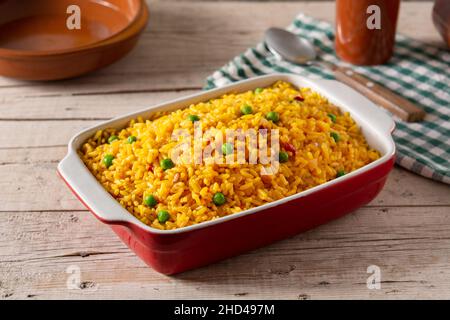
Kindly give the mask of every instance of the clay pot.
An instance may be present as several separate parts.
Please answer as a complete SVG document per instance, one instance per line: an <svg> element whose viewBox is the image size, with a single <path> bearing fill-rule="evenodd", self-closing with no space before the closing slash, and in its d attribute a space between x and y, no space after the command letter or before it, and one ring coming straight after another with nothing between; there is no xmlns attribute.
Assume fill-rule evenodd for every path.
<svg viewBox="0 0 450 320"><path fill-rule="evenodd" d="M25 0L0 0L0 75L26 80L54 80L75 77L104 67L120 59L134 47L141 33L147 25L149 14L144 1L140 0L112 0L104 1L82 0L77 1L81 14L81 29L69 29L65 23L71 14L67 13L68 7L72 5L74 1L66 0L37 0L32 2Z"/></svg>

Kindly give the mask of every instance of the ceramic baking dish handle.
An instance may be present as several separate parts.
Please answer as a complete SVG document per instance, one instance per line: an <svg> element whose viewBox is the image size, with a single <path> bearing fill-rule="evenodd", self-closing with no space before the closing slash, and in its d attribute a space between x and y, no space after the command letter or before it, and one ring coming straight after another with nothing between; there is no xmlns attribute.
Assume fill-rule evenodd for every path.
<svg viewBox="0 0 450 320"><path fill-rule="evenodd" d="M395 128L395 123L391 115L385 110L377 106L372 102L361 94L343 83L333 80L316 80L316 88L326 96L326 93L332 92L333 99L329 100L338 105L353 105L358 107L353 109L351 113L352 117L359 118L363 122L367 122L366 125L372 126L381 131L390 135Z"/></svg>
<svg viewBox="0 0 450 320"><path fill-rule="evenodd" d="M90 172L75 152L71 149L64 159L58 164L58 172L69 187L85 206L98 218L103 222L110 224L122 224L130 222L133 219L137 220L124 209L100 184Z"/></svg>

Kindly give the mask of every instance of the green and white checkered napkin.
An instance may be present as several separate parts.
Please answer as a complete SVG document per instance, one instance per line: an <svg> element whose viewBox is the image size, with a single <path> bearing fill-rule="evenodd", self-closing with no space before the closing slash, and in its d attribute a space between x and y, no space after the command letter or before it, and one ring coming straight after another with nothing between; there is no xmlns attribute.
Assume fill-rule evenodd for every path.
<svg viewBox="0 0 450 320"><path fill-rule="evenodd" d="M342 62L334 55L334 34L332 26L328 23L300 14L287 29L313 41L322 59L343 66L350 67L423 107L427 114L425 121L418 123L406 123L396 118L396 129L394 133L394 138L397 148L397 164L426 177L450 184L450 53L443 49L426 44L398 34L394 58L386 65L371 67L355 67ZM264 44L260 43L255 48L251 48L231 61L207 79L206 89L222 86L232 82L256 76L277 72L303 75L313 78L334 78L329 71L312 66L302 66L279 60L268 51Z"/></svg>

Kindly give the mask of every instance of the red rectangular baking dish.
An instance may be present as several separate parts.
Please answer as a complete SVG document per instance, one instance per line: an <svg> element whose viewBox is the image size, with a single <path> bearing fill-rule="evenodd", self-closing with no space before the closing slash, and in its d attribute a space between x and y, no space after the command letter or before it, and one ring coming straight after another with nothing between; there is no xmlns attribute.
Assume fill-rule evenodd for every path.
<svg viewBox="0 0 450 320"><path fill-rule="evenodd" d="M352 89L339 82L331 80L313 80L299 76L283 74L272 74L243 81L162 104L107 121L79 133L72 138L68 147L68 153L58 166L58 173L81 202L102 222L109 225L128 247L157 272L168 274L174 274L209 264L271 243L289 237L345 215L370 202L381 191L394 164L395 154L395 146L391 134L395 125L392 119L386 112ZM268 86L279 80L289 82L298 87L309 87L326 97L344 111L348 111L360 127L370 146L380 151L382 156L377 160L344 176L286 198L254 208L214 220L174 230L160 230L147 226L128 212L107 192L90 172L77 154L78 147L98 130L106 128L122 128L132 119L142 115L144 119L157 111L170 111L186 107L190 104L208 100L230 92L242 92Z"/></svg>

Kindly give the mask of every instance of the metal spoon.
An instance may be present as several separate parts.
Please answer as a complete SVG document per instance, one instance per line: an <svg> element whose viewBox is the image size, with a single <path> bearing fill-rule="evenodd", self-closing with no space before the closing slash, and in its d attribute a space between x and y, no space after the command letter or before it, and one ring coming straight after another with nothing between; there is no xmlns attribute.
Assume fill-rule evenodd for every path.
<svg viewBox="0 0 450 320"><path fill-rule="evenodd" d="M313 65L333 71L335 78L346 84L364 95L375 103L391 112L403 120L409 122L422 121L426 113L413 103L382 86L374 83L374 82L348 68L340 67L328 62L321 60L311 42L292 33L286 30L278 28L269 28L265 34L265 41L269 50L277 57L296 64L305 65Z"/></svg>

